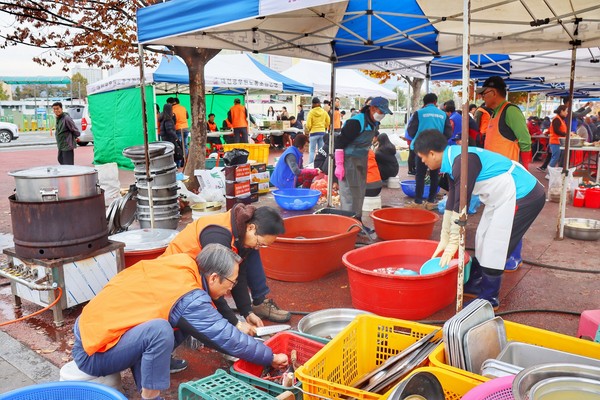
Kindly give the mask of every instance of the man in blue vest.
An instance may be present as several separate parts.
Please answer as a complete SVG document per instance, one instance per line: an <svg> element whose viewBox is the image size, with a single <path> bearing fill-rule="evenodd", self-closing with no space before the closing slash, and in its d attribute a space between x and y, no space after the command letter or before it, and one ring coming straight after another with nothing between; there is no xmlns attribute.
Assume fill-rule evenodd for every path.
<svg viewBox="0 0 600 400"><path fill-rule="evenodd" d="M414 151L414 147L420 133L425 130L430 129L435 129L444 133L447 139L450 139L452 132L452 126L445 112L441 110L437 107L437 95L433 93L429 93L424 96L423 100L424 106L413 114L406 130L408 134L413 138L410 145L410 149ZM423 202L423 197L427 167L417 156L415 160L416 168L416 174L415 178L416 184L415 200L405 205L414 208L426 208L432 210L437 208L436 195L438 189L439 177L439 170L430 170L430 186L429 195L426 203Z"/></svg>
<svg viewBox="0 0 600 400"><path fill-rule="evenodd" d="M488 300L495 309L499 306L499 292L506 258L515 248L545 205L545 192L543 187L521 164L495 152L475 147L468 147L468 176L463 178L461 174L461 165L462 150L460 146L448 146L447 140L438 130L424 130L415 145L415 151L423 163L433 170L439 169L449 177L449 192L443 219L439 244L432 257L441 255L440 266L446 266L459 248L459 226L457 222L459 217L460 203L459 193L461 184L467 185L467 195L466 204L470 203L471 194L478 195L485 207L476 231L475 246L475 256L472 263L469 279L464 288L465 295Z"/></svg>
<svg viewBox="0 0 600 400"><path fill-rule="evenodd" d="M353 211L357 218L361 219L366 186L368 154L374 135L386 114L392 114L388 101L382 97L374 97L369 104L364 106L360 113L348 119L342 128L340 135L335 137L335 174L338 179L341 204L342 210Z"/></svg>

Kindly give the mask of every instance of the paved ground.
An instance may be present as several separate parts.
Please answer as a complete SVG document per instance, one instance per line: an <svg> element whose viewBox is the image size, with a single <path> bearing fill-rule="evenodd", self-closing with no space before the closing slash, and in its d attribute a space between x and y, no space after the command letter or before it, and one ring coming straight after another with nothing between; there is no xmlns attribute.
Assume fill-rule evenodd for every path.
<svg viewBox="0 0 600 400"><path fill-rule="evenodd" d="M587 309L599 308L600 289L596 279L599 269L600 250L598 242L585 242L568 239L558 241L554 239L559 204L548 202L525 238L523 254L528 261L562 267L564 270L546 268L528 264L513 274L506 274L501 291L501 306L499 312L529 309L553 309L577 313ZM73 322L82 309L78 306L65 311L65 326L60 328L53 327L51 313L47 312L26 321L4 327L0 333L0 394L15 387L57 378L59 367L70 359L70 348L73 338L71 331ZM282 308L303 312L335 307L352 307L348 276L343 268L317 281L304 283L288 283L268 279L272 295ZM5 174L10 170L55 163L56 148L50 146L36 149L2 149L2 159L11 161L0 163L0 199L6 199L12 192L14 186L11 178ZM172 387L166 394L168 398L176 398L179 383L200 378L212 374L216 368L228 368L230 364L217 353L203 348L196 350L183 346L176 350L178 355L191 361L188 370L172 376ZM567 314L539 312L506 314L503 318L575 336L579 317ZM0 289L0 321L10 320L40 309L35 305L25 303L21 311L12 310L9 286L3 285ZM0 234L0 241L10 242L11 227L7 200L0 200ZM400 190L385 188L382 194L384 206L401 206L407 199ZM600 219L600 208L596 210L567 206L567 216ZM76 163L83 165L92 165L93 147L77 148ZM472 248L475 227L479 218L478 214L470 217L467 232L467 246ZM451 305L429 317L430 320L445 320L455 313ZM125 393L130 397L136 397L130 375L126 373L124 377ZM126 187L133 182L133 174L128 171L120 171L121 187ZM261 196L260 205L274 205L272 195ZM192 220L189 211L182 218L180 228ZM295 327L302 315L295 314L290 323ZM544 177L534 169L535 164L531 169L544 184ZM401 179L407 179L406 168L401 168ZM435 227L433 239L439 236L439 226ZM370 218L365 218L365 224L372 226ZM591 273L576 272L572 269L587 270ZM295 215L293 212L285 212L285 216ZM272 151L271 158L278 154Z"/></svg>

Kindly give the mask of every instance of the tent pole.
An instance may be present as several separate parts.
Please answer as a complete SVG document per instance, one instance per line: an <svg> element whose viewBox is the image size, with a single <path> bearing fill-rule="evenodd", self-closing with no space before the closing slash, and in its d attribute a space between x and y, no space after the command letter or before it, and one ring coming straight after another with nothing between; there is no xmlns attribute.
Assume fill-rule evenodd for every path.
<svg viewBox="0 0 600 400"><path fill-rule="evenodd" d="M460 195L459 210L460 216L458 221L459 225L458 273L457 283L456 312L462 311L463 302L463 292L465 257L466 229L467 217L467 203L468 159L467 155L468 151L469 103L470 60L470 33L471 5L470 0L464 0L463 5L463 38L462 61L463 68L462 75L462 110L461 163L460 168L461 172Z"/></svg>
<svg viewBox="0 0 600 400"><path fill-rule="evenodd" d="M530 114L529 115L530 102L530 92L527 92L526 110L526 119Z"/></svg>
<svg viewBox="0 0 600 400"><path fill-rule="evenodd" d="M559 205L559 215L557 227L557 239L561 240L564 239L564 220L566 212L567 193L567 189L566 185L569 168L570 150L570 135L573 118L572 108L573 109L574 90L575 68L577 51L577 38L573 42L571 64L570 75L568 108L567 129L568 133L565 142L565 150L564 163L562 173L562 187ZM579 31L576 27L575 32Z"/></svg>
<svg viewBox="0 0 600 400"><path fill-rule="evenodd" d="M327 207L332 207L332 190L333 186L334 166L334 154L335 150L334 141L334 119L332 116L331 121L329 136L329 145L328 172ZM336 75L335 66L332 60L331 67L331 79L330 96L332 111L331 115L333 116L335 113L335 93Z"/></svg>
<svg viewBox="0 0 600 400"><path fill-rule="evenodd" d="M426 67L426 94L429 93L430 89L431 75L431 62L427 62Z"/></svg>
<svg viewBox="0 0 600 400"><path fill-rule="evenodd" d="M140 87L142 111L142 118L145 160L146 175L146 179L148 187L148 192L150 215L151 228L154 229L154 217L151 175L150 174L149 140L148 135L148 126L146 117L147 111L147 106L145 96L145 87L144 64L144 50L142 44L138 44L139 58L140 82Z"/></svg>

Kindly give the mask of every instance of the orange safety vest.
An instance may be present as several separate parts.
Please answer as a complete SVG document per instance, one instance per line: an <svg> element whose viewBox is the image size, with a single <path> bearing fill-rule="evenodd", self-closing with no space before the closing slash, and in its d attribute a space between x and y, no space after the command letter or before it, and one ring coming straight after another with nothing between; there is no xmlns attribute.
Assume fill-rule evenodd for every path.
<svg viewBox="0 0 600 400"><path fill-rule="evenodd" d="M519 162L519 158L520 150L518 140L510 140L503 136L500 131L500 122L504 120L506 109L511 103L505 102L490 121L487 131L484 147L487 150L489 150L505 156L512 160Z"/></svg>
<svg viewBox="0 0 600 400"><path fill-rule="evenodd" d="M481 111L480 126L480 131L482 135L486 135L487 131L491 117L490 113L483 107L479 107L477 111Z"/></svg>
<svg viewBox="0 0 600 400"><path fill-rule="evenodd" d="M195 259L200 252L201 248L199 237L203 229L210 225L218 225L232 231L232 227L231 220L232 216L231 209L225 213L220 213L202 217L186 226L170 243L163 254L160 257L170 256L176 254L184 253ZM233 246L235 239L232 234L232 248L234 252L238 253L237 249Z"/></svg>
<svg viewBox="0 0 600 400"><path fill-rule="evenodd" d="M174 104L173 107L173 112L176 118L175 125L175 129L178 130L184 129L189 127L187 119L187 110L182 105L178 104Z"/></svg>
<svg viewBox="0 0 600 400"><path fill-rule="evenodd" d="M230 108L230 112L231 118L230 122L233 128L248 127L248 123L247 119L246 108L240 104L236 104Z"/></svg>
<svg viewBox="0 0 600 400"><path fill-rule="evenodd" d="M79 320L79 328L83 347L86 353L90 356L98 352L106 352L116 345L123 334L130 329L143 323L155 319L163 319L168 321L170 312L175 303L185 294L198 289L203 290L202 280L195 259L185 254L178 254L173 256L150 260L143 260L122 271L112 278L102 290L84 307Z"/></svg>
<svg viewBox="0 0 600 400"><path fill-rule="evenodd" d="M215 122L213 122L207 121L207 125L209 133L210 132L216 132L217 130L217 126Z"/></svg>
<svg viewBox="0 0 600 400"><path fill-rule="evenodd" d="M556 118L558 118L560 122L561 126L561 131L566 132L567 132L567 127L566 123L563 118L562 118L558 115L556 115L553 119L551 124L549 128L550 139L549 140L549 144L553 144L558 145L560 144L560 139L561 137L565 137L567 136L560 135L554 130L553 123Z"/></svg>
<svg viewBox="0 0 600 400"><path fill-rule="evenodd" d="M341 112L338 110L334 110L333 116L334 122L334 129L340 129L342 128L341 117Z"/></svg>
<svg viewBox="0 0 600 400"><path fill-rule="evenodd" d="M372 150L369 150L368 155L367 175L366 180L367 184L379 181L381 181L381 177L379 169L377 163L376 159L375 154Z"/></svg>

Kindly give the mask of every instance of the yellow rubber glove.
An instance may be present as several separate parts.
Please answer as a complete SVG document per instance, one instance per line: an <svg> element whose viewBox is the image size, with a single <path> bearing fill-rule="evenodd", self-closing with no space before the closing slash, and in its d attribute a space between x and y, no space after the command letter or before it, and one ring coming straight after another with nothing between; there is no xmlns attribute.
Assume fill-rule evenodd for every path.
<svg viewBox="0 0 600 400"><path fill-rule="evenodd" d="M448 241L448 243L441 257L439 265L442 267L448 266L450 262L458 249L459 245L459 232L460 228L458 224L454 222L459 219L459 214L453 211L452 220Z"/></svg>
<svg viewBox="0 0 600 400"><path fill-rule="evenodd" d="M444 251L444 250L448 244L450 233L450 227L451 229L453 211L445 210L443 217L439 244L436 249L431 258L437 257L440 253Z"/></svg>

